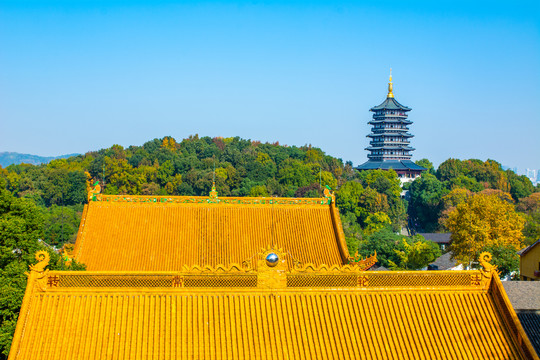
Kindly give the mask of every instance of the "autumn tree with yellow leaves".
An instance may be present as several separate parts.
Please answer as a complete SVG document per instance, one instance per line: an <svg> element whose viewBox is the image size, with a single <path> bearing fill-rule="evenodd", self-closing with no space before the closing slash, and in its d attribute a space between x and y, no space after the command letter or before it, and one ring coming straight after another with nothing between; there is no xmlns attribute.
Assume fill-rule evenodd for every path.
<svg viewBox="0 0 540 360"><path fill-rule="evenodd" d="M481 251L487 248L505 248L517 251L523 246L522 242L523 238L522 230L525 222L522 216L516 212L513 203L503 200L499 194L478 194L468 197L466 201L458 205L448 216L446 224L451 233L451 250L455 259L464 264L470 264L476 260Z"/></svg>

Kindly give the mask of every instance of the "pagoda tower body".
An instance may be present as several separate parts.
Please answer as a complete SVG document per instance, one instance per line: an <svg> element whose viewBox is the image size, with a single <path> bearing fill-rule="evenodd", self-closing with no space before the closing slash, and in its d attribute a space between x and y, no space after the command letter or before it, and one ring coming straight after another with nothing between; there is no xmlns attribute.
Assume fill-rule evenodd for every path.
<svg viewBox="0 0 540 360"><path fill-rule="evenodd" d="M410 181L419 176L422 172L428 170L411 161L412 153L415 149L410 146L410 139L414 136L409 131L409 126L413 123L408 119L408 113L412 109L401 104L394 98L393 89L392 76L390 75L387 98L383 103L370 109L373 114L373 119L367 123L372 125L371 133L366 137L370 138L370 146L364 149L369 151L368 157L368 161L356 168L359 170L370 170L377 169L388 170L393 169L397 173L399 178L404 182Z"/></svg>

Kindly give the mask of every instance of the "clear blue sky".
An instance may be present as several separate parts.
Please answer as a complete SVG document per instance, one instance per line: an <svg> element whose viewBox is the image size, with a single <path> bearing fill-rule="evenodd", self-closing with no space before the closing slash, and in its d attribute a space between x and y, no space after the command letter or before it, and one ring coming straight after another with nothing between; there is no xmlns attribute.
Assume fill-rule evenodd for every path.
<svg viewBox="0 0 540 360"><path fill-rule="evenodd" d="M294 1L209 2L137 1L0 1L0 150L46 155L56 155L100 149L114 144L139 145L156 137L170 135L179 139L195 134L212 136L233 136L292 145L314 144L329 154L359 164L366 160L369 108L382 102L386 96L389 68L393 68L395 99L412 108L414 160L426 157L437 165L449 157L491 159L520 168L540 168L540 8L539 1L401 1L344 2Z"/></svg>

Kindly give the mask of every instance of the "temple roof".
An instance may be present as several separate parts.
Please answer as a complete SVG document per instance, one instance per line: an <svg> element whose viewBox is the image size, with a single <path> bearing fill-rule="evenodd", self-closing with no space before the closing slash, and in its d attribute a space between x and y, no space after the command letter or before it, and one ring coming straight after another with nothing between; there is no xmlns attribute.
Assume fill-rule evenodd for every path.
<svg viewBox="0 0 540 360"><path fill-rule="evenodd" d="M407 170L426 171L427 169L418 165L413 162L409 160L389 160L385 161L368 161L362 164L357 167L358 170L369 170L378 169L387 170L391 169L398 170Z"/></svg>
<svg viewBox="0 0 540 360"><path fill-rule="evenodd" d="M408 111L412 110L412 109L406 106L400 104L395 98L391 97L387 97L381 104L370 109L370 111L387 110L397 110Z"/></svg>
<svg viewBox="0 0 540 360"><path fill-rule="evenodd" d="M522 257L523 256L535 247L538 246L540 246L540 239L538 239L538 240L529 246L518 251L518 255Z"/></svg>
<svg viewBox="0 0 540 360"><path fill-rule="evenodd" d="M428 269L431 268L431 269L440 270L449 270L458 267L459 263L453 258L453 254L452 252L448 252L444 254L443 254L434 261L430 263Z"/></svg>
<svg viewBox="0 0 540 360"><path fill-rule="evenodd" d="M212 358L225 359L435 359L452 358L475 359L538 359L512 308L495 270L485 265L483 270L461 271L445 271L363 272L347 266L335 267L304 265L287 266L281 249L265 249L253 260L259 263L258 268L187 268L180 272L82 272L48 271L38 263L31 271L11 349L9 359L55 359L62 358L95 359L115 358L192 359ZM279 258L275 266L265 261L272 252Z"/></svg>
<svg viewBox="0 0 540 360"><path fill-rule="evenodd" d="M520 311L536 311L540 312L540 281L505 281L503 284L514 309ZM540 324L538 324L538 325L540 329Z"/></svg>
<svg viewBox="0 0 540 360"><path fill-rule="evenodd" d="M211 265L240 263L248 259L261 248L273 244L283 248L296 260L318 264L347 264L349 256L338 212L330 197L313 199L275 198L242 198L119 196L99 195L85 207L73 255L76 260L85 264L89 270L132 271L173 271L181 269L185 265Z"/></svg>
<svg viewBox="0 0 540 360"><path fill-rule="evenodd" d="M417 233L417 234L422 236L427 240L432 241L439 244L449 244L451 240L451 233Z"/></svg>
<svg viewBox="0 0 540 360"><path fill-rule="evenodd" d="M503 285L509 299L524 329L537 353L540 354L540 281L503 281Z"/></svg>

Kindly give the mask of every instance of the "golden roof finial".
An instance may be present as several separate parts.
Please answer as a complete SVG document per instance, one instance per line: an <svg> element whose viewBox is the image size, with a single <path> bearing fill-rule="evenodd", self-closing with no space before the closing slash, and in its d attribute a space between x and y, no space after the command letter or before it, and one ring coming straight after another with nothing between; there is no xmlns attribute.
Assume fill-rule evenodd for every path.
<svg viewBox="0 0 540 360"><path fill-rule="evenodd" d="M390 73L388 87L388 93L387 98L394 98L393 91L392 74L392 70L390 67Z"/></svg>

